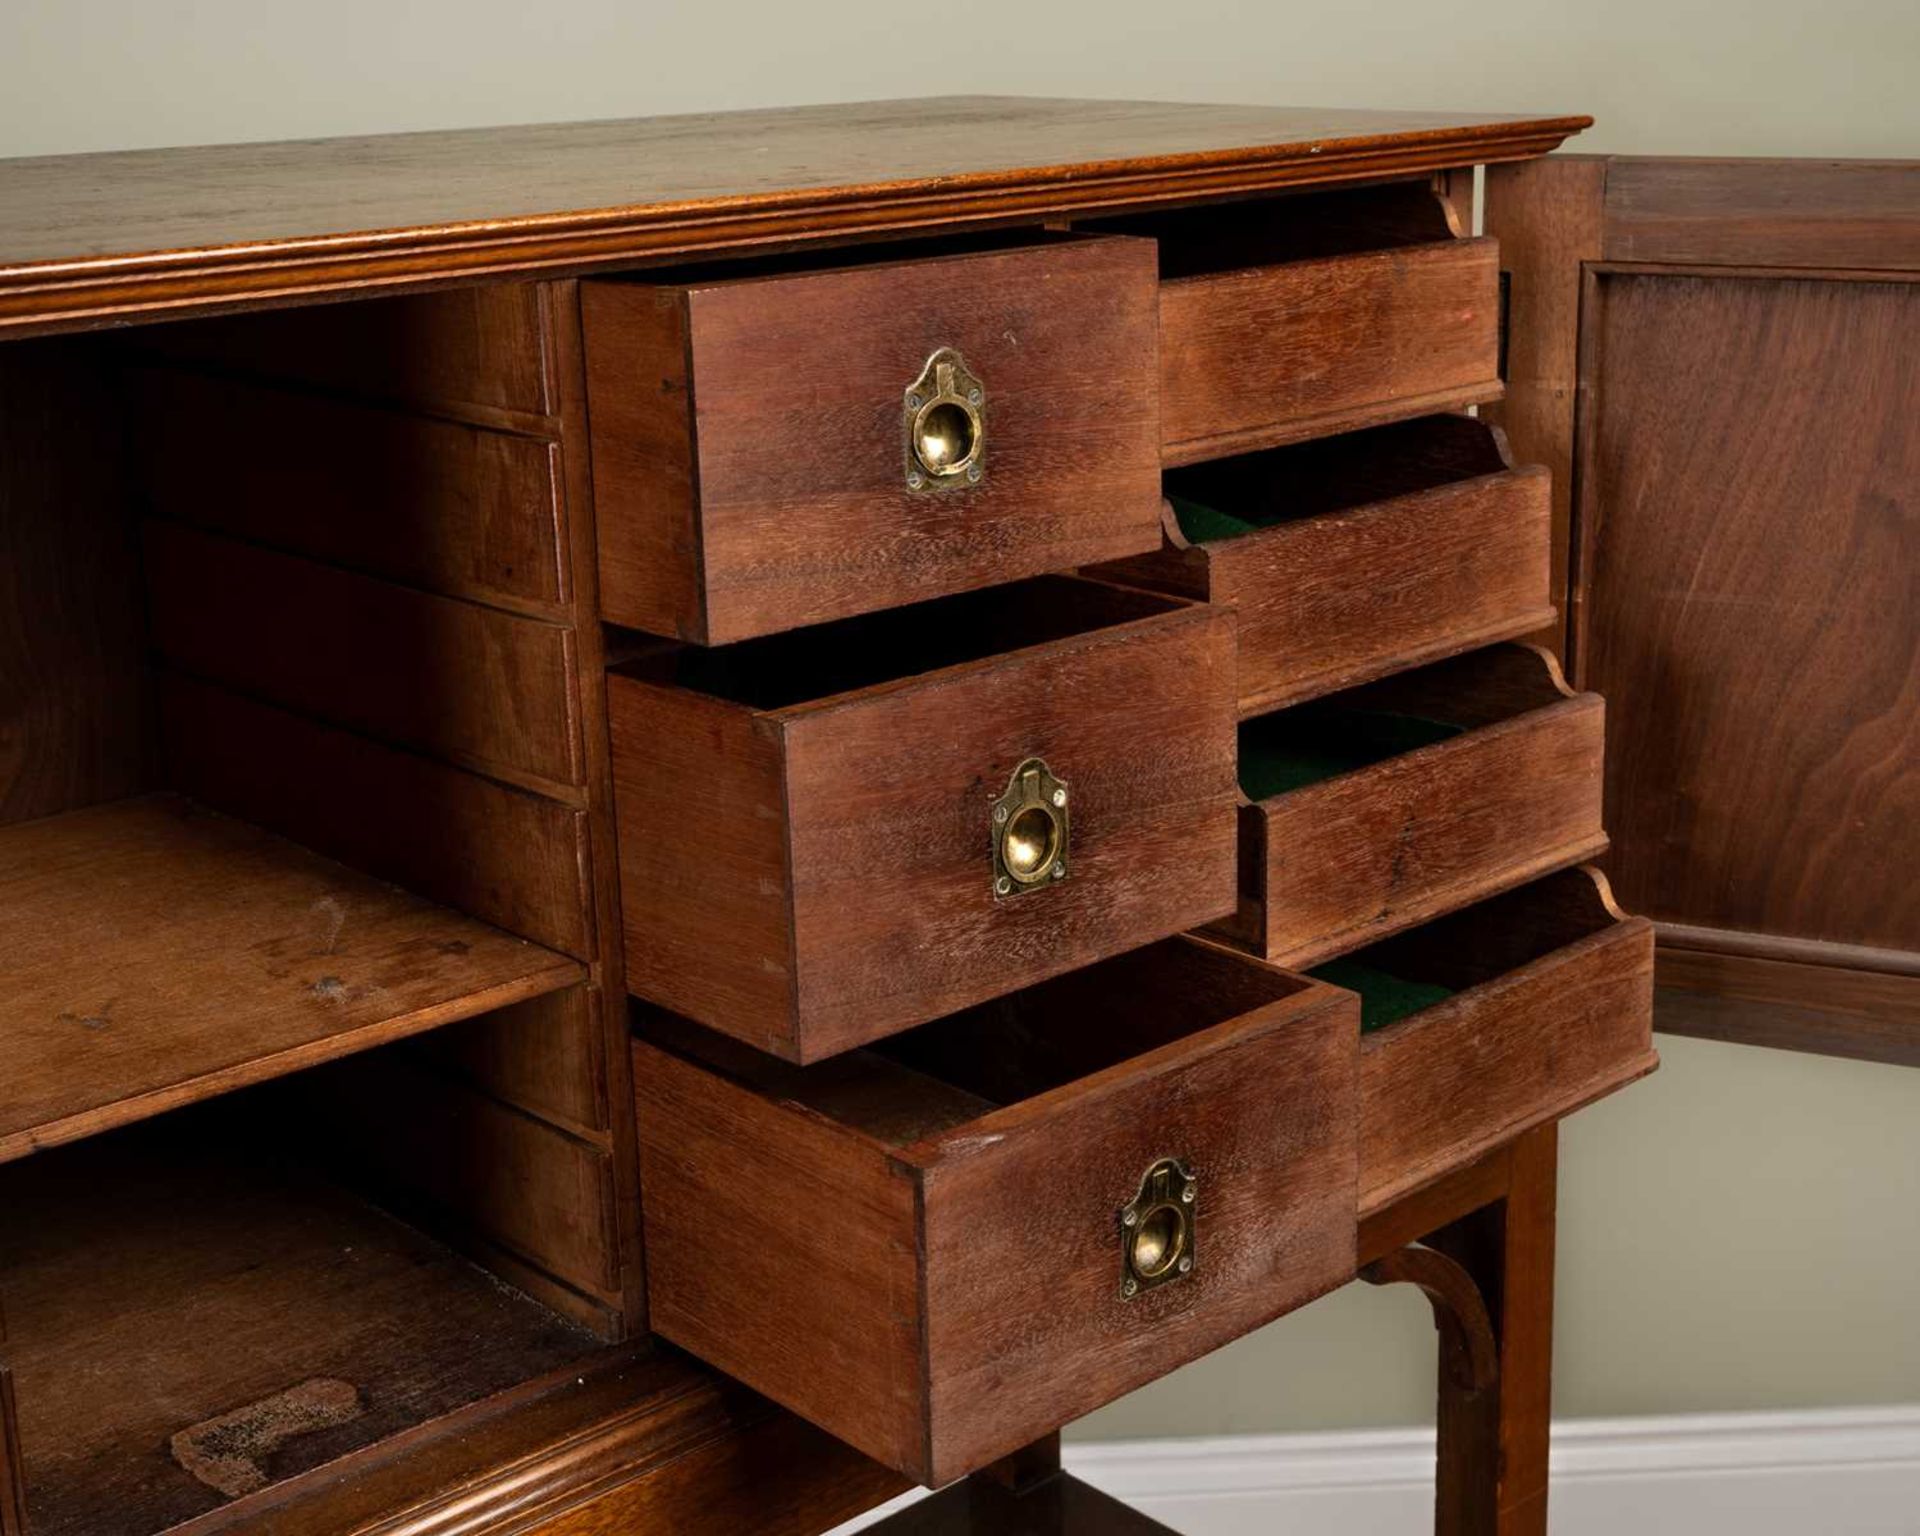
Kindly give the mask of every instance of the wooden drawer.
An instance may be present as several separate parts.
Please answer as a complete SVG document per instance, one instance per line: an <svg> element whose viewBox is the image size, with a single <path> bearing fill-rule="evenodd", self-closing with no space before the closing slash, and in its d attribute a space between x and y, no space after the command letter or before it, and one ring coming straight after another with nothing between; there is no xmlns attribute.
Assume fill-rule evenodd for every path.
<svg viewBox="0 0 1920 1536"><path fill-rule="evenodd" d="M811 1061L1229 913L1235 901L1231 614L1153 594L1055 576L715 650L667 646L618 668L608 682L627 976L633 993L792 1060ZM1064 878L1050 878L1048 833L1057 834Z"/></svg>
<svg viewBox="0 0 1920 1536"><path fill-rule="evenodd" d="M1604 705L1598 694L1572 692L1551 656L1530 646L1504 644L1243 723L1240 730L1241 832L1241 906L1228 928L1233 937L1276 963L1305 966L1598 853L1606 847L1601 805Z"/></svg>
<svg viewBox="0 0 1920 1536"><path fill-rule="evenodd" d="M1600 872L1583 867L1557 873L1316 968L1315 977L1362 992L1364 1032L1360 1052L1360 1210L1364 1217L1535 1126L1563 1116L1652 1070L1658 1064L1651 1042L1652 924L1620 913Z"/></svg>
<svg viewBox="0 0 1920 1536"><path fill-rule="evenodd" d="M1246 242L1214 239L1208 230L1167 230L1160 303L1161 440L1164 463L1180 465L1500 398L1498 245L1492 238L1453 238L1436 217L1437 237L1401 243L1407 225L1385 246L1292 256L1285 238L1275 241L1275 258L1251 265Z"/></svg>
<svg viewBox="0 0 1920 1536"><path fill-rule="evenodd" d="M652 1328L909 1476L935 1485L975 1468L1351 1278L1355 1261L1353 1095L1356 1019L1353 998L1194 939L1157 943L819 1066L794 1068L648 1010L634 1054ZM1146 1261L1158 1242L1166 1278L1146 1284L1128 1259L1128 1240ZM1170 1158L1190 1177L1157 1183Z"/></svg>
<svg viewBox="0 0 1920 1536"><path fill-rule="evenodd" d="M759 275L678 282L596 281L582 286L603 611L607 618L648 631L712 645L964 591L1151 548L1158 542L1155 253L1144 240L1048 238L1012 248ZM978 458L942 478L913 458L913 403L954 442L978 440ZM951 398L940 396L934 357L946 348L960 355Z"/></svg>
<svg viewBox="0 0 1920 1536"><path fill-rule="evenodd" d="M1497 430L1469 416L1441 415L1169 474L1165 548L1160 553L1103 567L1107 575L1234 606L1240 615L1239 693L1241 714L1257 713L1435 659L1536 631L1552 620L1549 473L1536 466L1513 468Z"/></svg>

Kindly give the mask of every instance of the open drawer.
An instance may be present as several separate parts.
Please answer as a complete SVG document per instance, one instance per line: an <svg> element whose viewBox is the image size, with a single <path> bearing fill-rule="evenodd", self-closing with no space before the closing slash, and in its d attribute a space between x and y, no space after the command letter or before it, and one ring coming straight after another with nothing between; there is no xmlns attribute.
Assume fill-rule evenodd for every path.
<svg viewBox="0 0 1920 1536"><path fill-rule="evenodd" d="M1353 1095L1357 1013L1352 997L1207 943L1182 937L1150 946L817 1066L796 1069L653 1010L641 1010L634 1059L652 1328L914 1479L938 1485L1000 1456L1351 1278L1355 1261Z"/></svg>
<svg viewBox="0 0 1920 1536"><path fill-rule="evenodd" d="M627 982L634 994L791 1060L812 1061L1104 957L1222 917L1234 910L1233 615L1149 592L1054 576L718 649L673 648L626 663L608 679Z"/></svg>
<svg viewBox="0 0 1920 1536"><path fill-rule="evenodd" d="M1604 851L1608 843L1602 827L1603 700L1593 693L1573 693L1550 654L1530 646L1502 644L1241 723L1241 895L1237 914L1220 928L1275 963L1302 967Z"/></svg>
<svg viewBox="0 0 1920 1536"><path fill-rule="evenodd" d="M1364 1217L1538 1125L1561 1117L1652 1070L1658 1064L1651 1042L1653 929L1646 919L1621 915L1600 872L1585 866L1560 872L1316 968L1312 975L1361 994L1363 1034L1360 1055L1360 1213Z"/></svg>
<svg viewBox="0 0 1920 1536"><path fill-rule="evenodd" d="M1243 715L1258 713L1422 663L1538 630L1552 620L1549 475L1540 466L1513 467L1498 430L1471 416L1439 415L1168 474L1163 550L1101 568L1114 578L1233 606L1239 615L1239 708Z"/></svg>
<svg viewBox="0 0 1920 1536"><path fill-rule="evenodd" d="M714 645L977 588L1154 547L1158 482L1155 252L1144 240L1002 234L987 238L859 250L720 266L702 272L591 279L581 285L602 614L648 632Z"/></svg>
<svg viewBox="0 0 1920 1536"><path fill-rule="evenodd" d="M1498 248L1492 238L1464 238L1451 206L1425 180L1120 219L1104 227L1151 236L1158 241L1160 279L1160 421L1163 464L1180 465L1500 398Z"/></svg>

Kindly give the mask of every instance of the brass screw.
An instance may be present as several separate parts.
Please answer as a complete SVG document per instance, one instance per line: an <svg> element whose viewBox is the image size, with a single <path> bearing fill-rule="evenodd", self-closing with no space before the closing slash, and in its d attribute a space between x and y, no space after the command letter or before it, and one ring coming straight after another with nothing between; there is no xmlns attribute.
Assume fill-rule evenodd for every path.
<svg viewBox="0 0 1920 1536"><path fill-rule="evenodd" d="M922 486L924 482L922 477L918 472L910 473L907 477L907 482L910 488L918 490Z"/></svg>
<svg viewBox="0 0 1920 1536"><path fill-rule="evenodd" d="M970 466L967 471L967 477L969 481L975 483L979 482L982 477L982 469L977 463Z"/></svg>
<svg viewBox="0 0 1920 1536"><path fill-rule="evenodd" d="M1129 1298L1133 1297L1138 1292L1138 1284L1133 1279L1129 1278L1124 1283L1122 1289L1123 1296Z"/></svg>
<svg viewBox="0 0 1920 1536"><path fill-rule="evenodd" d="M969 390L969 399L970 403L977 405L981 403L983 399L982 390L976 387Z"/></svg>
<svg viewBox="0 0 1920 1536"><path fill-rule="evenodd" d="M994 809L994 819L996 824L1003 823L1008 819L1008 811L1006 806L1002 805L997 805Z"/></svg>
<svg viewBox="0 0 1920 1536"><path fill-rule="evenodd" d="M1057 807L1064 807L1067 800L1067 794L1065 788L1055 788L1052 797L1052 803Z"/></svg>
<svg viewBox="0 0 1920 1536"><path fill-rule="evenodd" d="M1178 1264L1179 1273L1185 1274L1190 1272L1193 1266L1193 1259L1189 1256L1181 1258Z"/></svg>
<svg viewBox="0 0 1920 1536"><path fill-rule="evenodd" d="M1051 878L1056 880L1064 878L1067 872L1064 863L1056 863L1051 872Z"/></svg>
<svg viewBox="0 0 1920 1536"><path fill-rule="evenodd" d="M1128 1227L1136 1226L1138 1219L1138 1215L1136 1211L1132 1210L1127 1210L1123 1216L1123 1224Z"/></svg>
<svg viewBox="0 0 1920 1536"><path fill-rule="evenodd" d="M907 395L906 405L911 408L917 409L922 403L920 396L916 393Z"/></svg>
<svg viewBox="0 0 1920 1536"><path fill-rule="evenodd" d="M1009 878L1002 876L996 882L996 890L999 894L1004 895L1009 893L1011 889L1011 882Z"/></svg>
<svg viewBox="0 0 1920 1536"><path fill-rule="evenodd" d="M1188 1183L1183 1187L1182 1194L1182 1200L1186 1203L1192 1203L1196 1196L1196 1185L1192 1183Z"/></svg>

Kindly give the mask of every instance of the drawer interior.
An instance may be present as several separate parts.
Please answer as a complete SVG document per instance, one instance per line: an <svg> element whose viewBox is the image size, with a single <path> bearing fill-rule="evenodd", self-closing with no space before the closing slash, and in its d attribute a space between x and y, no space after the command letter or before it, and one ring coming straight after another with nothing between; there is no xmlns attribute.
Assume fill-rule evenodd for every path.
<svg viewBox="0 0 1920 1536"><path fill-rule="evenodd" d="M1232 538L1287 522L1426 491L1505 471L1510 467L1494 428L1476 418L1449 412L1283 447L1174 469L1165 475L1165 488L1184 538L1195 544Z"/></svg>
<svg viewBox="0 0 1920 1536"><path fill-rule="evenodd" d="M620 664L622 674L675 686L760 710L776 710L856 691L1171 612L1185 606L1179 599L1063 576L1037 578L724 646L662 648Z"/></svg>
<svg viewBox="0 0 1920 1536"><path fill-rule="evenodd" d="M764 1096L804 1107L890 1147L901 1148L951 1133L1000 1108L1029 1101L1292 996L1308 986L1301 978L1207 944L1174 938L1109 959L814 1065L794 1066L652 1009L641 1010L645 1037L700 1061Z"/></svg>
<svg viewBox="0 0 1920 1536"><path fill-rule="evenodd" d="M1421 1010L1535 962L1590 936L1613 929L1621 920L1596 894L1592 875L1578 869L1560 872L1370 945L1309 972L1316 977L1361 993L1364 1031L1378 1030L1418 1014Z"/></svg>
<svg viewBox="0 0 1920 1536"><path fill-rule="evenodd" d="M1078 227L1146 236L1157 240L1162 281L1220 273L1250 267L1314 259L1449 240L1455 233L1446 208L1425 181L1409 181L1356 190L1298 194L1101 221Z"/></svg>
<svg viewBox="0 0 1920 1536"><path fill-rule="evenodd" d="M1559 703L1566 697L1541 654L1525 646L1504 645L1474 652L1241 722L1237 772L1246 799L1257 802Z"/></svg>

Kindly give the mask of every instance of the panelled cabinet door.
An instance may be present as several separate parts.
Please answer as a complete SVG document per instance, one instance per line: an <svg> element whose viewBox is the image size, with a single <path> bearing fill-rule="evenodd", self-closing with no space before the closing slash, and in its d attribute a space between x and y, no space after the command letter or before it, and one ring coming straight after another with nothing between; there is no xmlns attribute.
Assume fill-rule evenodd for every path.
<svg viewBox="0 0 1920 1536"><path fill-rule="evenodd" d="M1496 411L1519 458L1552 467L1562 568L1555 572L1571 679L1609 700L1605 818L1614 842L1608 868L1621 903L1658 923L1661 1029L1920 1065L1920 163L1563 157L1488 170L1486 219L1508 269L1507 399Z"/></svg>

